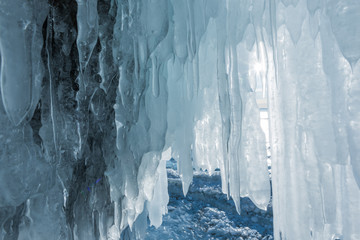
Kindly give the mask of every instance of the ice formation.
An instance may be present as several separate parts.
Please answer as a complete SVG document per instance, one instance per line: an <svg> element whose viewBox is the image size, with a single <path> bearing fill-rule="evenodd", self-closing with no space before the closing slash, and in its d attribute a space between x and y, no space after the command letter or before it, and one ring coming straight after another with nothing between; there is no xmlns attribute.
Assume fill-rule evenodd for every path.
<svg viewBox="0 0 360 240"><path fill-rule="evenodd" d="M283 1L276 4L272 11L272 36L273 55L268 56L275 59L273 78L269 78L270 121L272 138L272 172L275 239L360 239L360 217L360 167L359 143L360 131L360 65L358 61L360 46L360 27L357 23L360 19L360 1Z"/></svg>
<svg viewBox="0 0 360 240"><path fill-rule="evenodd" d="M33 1L14 0L0 2L0 61L1 65L0 144L0 239L143 239L148 219L151 225L159 226L167 209L168 196L165 161L172 157L178 160L178 168L185 196L192 180L193 169L207 169L210 174L217 168L221 170L222 191L231 197L240 213L240 197L249 197L259 208L266 209L270 200L270 183L267 169L265 136L261 129L257 95L268 99L272 156L272 179L275 239L360 239L360 87L360 24L360 2L356 0L206 0L93 0ZM92 190L83 195L83 190L100 178Z"/></svg>

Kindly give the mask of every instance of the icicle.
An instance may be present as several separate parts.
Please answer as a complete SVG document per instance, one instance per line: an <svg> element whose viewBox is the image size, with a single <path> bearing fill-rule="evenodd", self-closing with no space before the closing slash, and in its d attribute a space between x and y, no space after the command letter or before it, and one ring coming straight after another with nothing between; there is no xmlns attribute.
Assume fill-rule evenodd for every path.
<svg viewBox="0 0 360 240"><path fill-rule="evenodd" d="M19 1L12 1L7 3L2 3L0 14L0 23L1 35L0 39L1 65L1 90L2 100L6 113L13 124L18 125L27 118L31 118L40 97L41 84L43 75L43 67L41 59L41 51L43 40L41 33L42 26L45 20L48 10L47 5L42 1L34 3Z"/></svg>
<svg viewBox="0 0 360 240"><path fill-rule="evenodd" d="M229 147L230 129L231 125L230 120L230 99L228 89L229 88L228 81L228 76L226 72L225 50L226 34L226 28L223 26L226 26L226 12L223 6L219 11L219 16L216 20L217 42L217 78L218 86L219 104L221 116L222 130L222 140L223 158L224 160L221 177L222 177L222 191L229 196Z"/></svg>
<svg viewBox="0 0 360 240"><path fill-rule="evenodd" d="M168 150L162 153L161 159L156 171L156 175L158 175L153 191L154 191L153 197L148 201L147 208L149 212L149 217L151 224L155 226L156 228L160 226L162 222L162 215L167 214L167 205L169 200L169 196L167 193L168 184L167 182L166 161L171 158L171 149L169 148Z"/></svg>
<svg viewBox="0 0 360 240"><path fill-rule="evenodd" d="M354 66L360 57L360 48L358 47L360 44L360 26L356 23L359 17L360 6L359 2L355 0L349 1L344 0L338 1L332 0L327 3L326 10L331 23L332 31L336 39L340 49L345 58L347 59L352 67Z"/></svg>

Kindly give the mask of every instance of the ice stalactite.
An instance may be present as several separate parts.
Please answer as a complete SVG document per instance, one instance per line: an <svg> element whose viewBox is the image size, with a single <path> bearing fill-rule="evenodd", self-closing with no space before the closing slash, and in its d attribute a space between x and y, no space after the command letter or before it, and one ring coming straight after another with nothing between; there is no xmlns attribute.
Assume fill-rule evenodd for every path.
<svg viewBox="0 0 360 240"><path fill-rule="evenodd" d="M41 238L50 232L37 233L40 225L58 222L51 231L62 238L96 239L141 238L148 215L152 225L159 226L168 201L165 166L166 158L175 157L178 161L185 196L192 180L193 168L207 169L211 172L220 167L222 173L223 191L234 199L239 210L239 196L249 196L260 208L266 208L270 196L265 157L265 146L258 122L254 89L249 88L248 67L243 64L255 50L254 31L247 31L248 36L242 37L250 22L250 2L227 1L226 5L213 1L204 2L196 1L106 1L78 0L80 1L49 2L49 11L45 10L42 18L30 18L39 5L27 5L1 4L1 10L10 13L16 8L22 11L32 12L27 23L32 29L33 38L28 39L17 26L1 37L2 76L10 76L22 84L33 84L33 88L17 85L12 86L2 77L2 100L8 117L16 124L21 123L27 114L31 124L23 123L31 130L24 141L34 161L40 161L38 170L51 169L45 177L50 179L47 193L42 193L42 188L34 188L25 195L20 191L18 201L4 200L3 206L12 206L12 212L7 214L6 222L26 218L32 219L30 225L20 226L19 239L29 234ZM38 78L22 78L8 66L8 62L16 62L24 72L30 72L30 64L39 64L29 74ZM5 43L23 45L21 52L11 52L16 57L10 58ZM10 161L13 155L22 153L15 150L9 150L11 154L2 153L2 161ZM105 180L89 189L89 183L102 176ZM6 227L1 234L6 237L11 234ZM49 208L38 208L44 202L50 203ZM41 44L40 29L45 41L41 51ZM13 98L19 93L13 91L22 91L23 98ZM262 31L261 26L256 24L256 31ZM38 219L40 214L46 215L46 219ZM37 41L34 48L29 48L33 41ZM57 220L52 219L56 214L62 216ZM242 21L232 21L240 16ZM8 37L17 40L10 43ZM8 121L4 113L1 119ZM40 66L45 63L45 72Z"/></svg>
<svg viewBox="0 0 360 240"><path fill-rule="evenodd" d="M0 123L8 128L0 129L0 189L2 193L0 200L0 238L43 239L53 236L60 239L143 239L148 219L151 225L160 226L168 201L166 167L165 161L172 157L178 160L178 169L186 196L193 177L193 169L207 169L211 175L218 167L221 171L222 189L235 202L236 208L240 213L240 197L249 197L259 208L266 209L270 199L270 183L267 170L265 137L260 127L259 112L256 99L260 88L262 97L268 91L273 168L272 172L275 239L359 239L359 189L360 181L359 146L359 56L360 29L358 25L360 4L356 1L252 0L201 1L183 0L140 1L132 0L22 1L0 2L0 28L1 86ZM93 185L96 179L103 180Z"/></svg>
<svg viewBox="0 0 360 240"><path fill-rule="evenodd" d="M229 21L244 12L249 22L248 5L242 5L235 1L229 1L229 7L222 6L222 10L218 12L219 4L215 2L203 3L188 1L159 2L150 4L146 2L131 1L127 2L114 2L117 8L113 34L113 56L119 70L119 81L115 108L117 159L108 169L106 173L110 181L111 197L121 221L115 222L111 229L112 235L117 236L129 225L130 229L139 215L144 211L145 201L152 201L156 175L150 177L151 173L156 171L163 149L171 149L171 156L179 160L178 168L183 184L183 191L185 195L192 180L193 167L199 166L213 170L219 167L224 173L223 181L224 189L238 203L241 196L250 196L259 207L266 208L269 200L270 193L265 160L265 142L261 140L263 136L259 126L253 128L243 125L258 121L259 115L256 111L255 95L249 85L245 67L243 77L238 75L238 58L241 59L237 47L248 24L247 22ZM225 119L231 119L224 126L221 122L218 85L225 85L223 90L229 101L229 111L223 113ZM219 65L216 60L219 51L223 53L223 65ZM210 137L214 137L215 141L202 144ZM249 159L247 151L253 154L254 161ZM213 74L206 74L208 68L214 69ZM234 16L226 14L234 8ZM211 157L210 152L214 152L219 158ZM218 71L225 73L217 79ZM148 203L149 213L153 211ZM215 133L209 128L216 128ZM207 42L204 36L207 31ZM208 49L206 53L200 49ZM247 49L243 55L249 54ZM245 101L240 100L242 95ZM262 31L260 26L257 31ZM249 49L254 49L252 44ZM241 148L243 142L245 147Z"/></svg>

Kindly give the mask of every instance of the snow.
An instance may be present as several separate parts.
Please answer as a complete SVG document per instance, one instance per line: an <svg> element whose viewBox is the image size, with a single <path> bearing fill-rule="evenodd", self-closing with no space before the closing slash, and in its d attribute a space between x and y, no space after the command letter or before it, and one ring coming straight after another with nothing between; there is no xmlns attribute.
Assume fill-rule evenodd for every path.
<svg viewBox="0 0 360 240"><path fill-rule="evenodd" d="M181 181L177 172L173 169L175 161L169 161L167 170L169 185L169 194L170 200L168 206L168 213L164 216L162 225L158 228L148 227L145 239L246 239L259 239L268 240L273 239L272 234L272 209L270 204L267 211L259 209L247 198L241 198L241 215L238 215L232 199L228 200L226 195L221 192L221 179L220 172L216 170L212 176L207 172L201 171L195 172L193 180L186 197L183 196L181 188Z"/></svg>

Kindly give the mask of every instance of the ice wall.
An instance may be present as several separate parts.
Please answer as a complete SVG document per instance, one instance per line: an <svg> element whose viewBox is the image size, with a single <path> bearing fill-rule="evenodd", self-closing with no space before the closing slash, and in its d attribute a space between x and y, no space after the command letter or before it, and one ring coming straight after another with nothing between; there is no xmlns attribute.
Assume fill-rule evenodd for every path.
<svg viewBox="0 0 360 240"><path fill-rule="evenodd" d="M269 55L272 72L269 76L270 121L272 138L272 163L274 230L275 239L359 239L360 190L359 173L359 129L360 115L359 102L360 66L358 61L360 48L359 41L360 28L357 23L360 19L360 3L356 1L271 1L269 8L271 12L272 36L268 43L268 48L273 50Z"/></svg>

